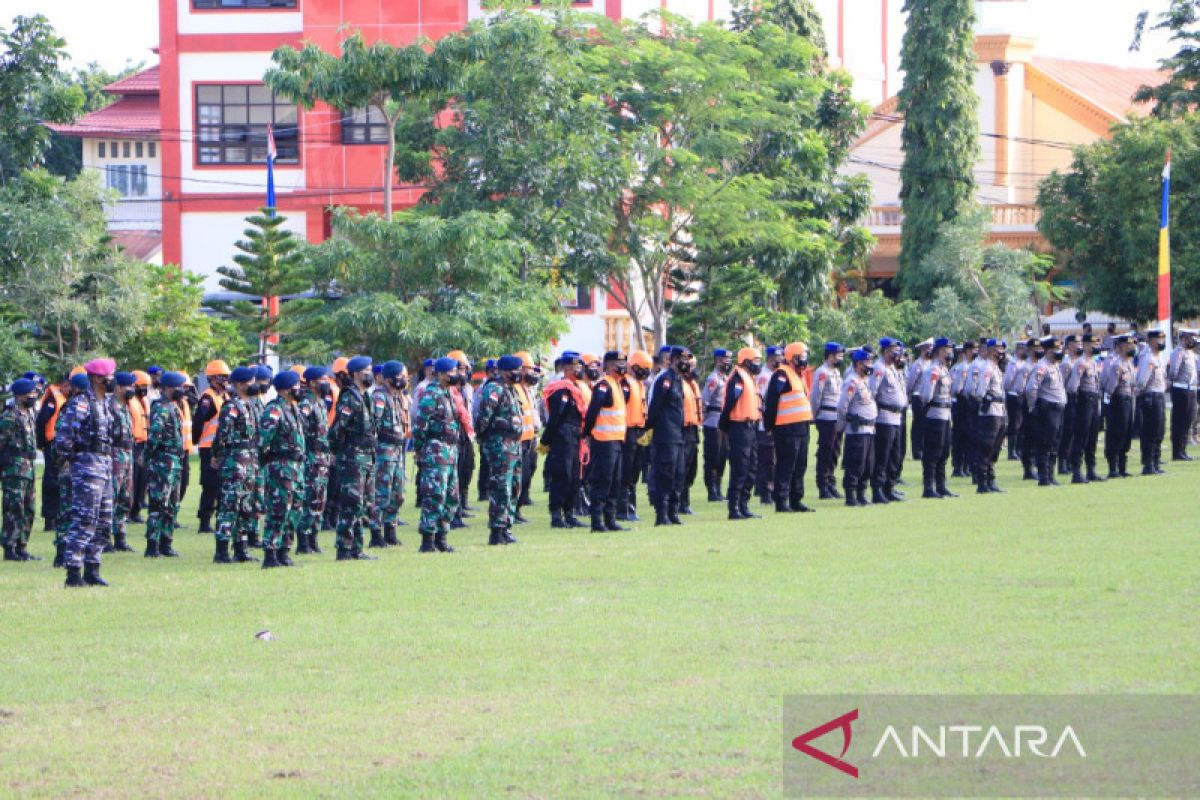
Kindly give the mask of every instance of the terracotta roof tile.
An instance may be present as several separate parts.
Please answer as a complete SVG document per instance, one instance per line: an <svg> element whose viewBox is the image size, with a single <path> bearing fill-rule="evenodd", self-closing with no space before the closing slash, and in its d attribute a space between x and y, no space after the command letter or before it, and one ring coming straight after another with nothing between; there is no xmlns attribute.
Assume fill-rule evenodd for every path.
<svg viewBox="0 0 1200 800"><path fill-rule="evenodd" d="M1163 82L1168 73L1152 68L1131 68L1108 64L1044 57L1033 57L1031 65L1051 79L1066 87L1115 119L1123 119L1131 112L1139 116L1148 116L1152 110L1151 104L1134 104L1132 97L1142 85L1155 85Z"/></svg>
<svg viewBox="0 0 1200 800"><path fill-rule="evenodd" d="M155 230L120 230L109 232L114 244L123 248L128 255L139 260L146 260L161 250L162 244L162 232Z"/></svg>
<svg viewBox="0 0 1200 800"><path fill-rule="evenodd" d="M104 108L85 115L71 125L49 124L50 129L67 136L84 137L119 136L139 138L158 138L161 127L161 120L158 96L135 95L123 98Z"/></svg>
<svg viewBox="0 0 1200 800"><path fill-rule="evenodd" d="M156 65L108 85L104 89L107 93L124 95L137 94L158 94L160 90L160 81L159 66Z"/></svg>

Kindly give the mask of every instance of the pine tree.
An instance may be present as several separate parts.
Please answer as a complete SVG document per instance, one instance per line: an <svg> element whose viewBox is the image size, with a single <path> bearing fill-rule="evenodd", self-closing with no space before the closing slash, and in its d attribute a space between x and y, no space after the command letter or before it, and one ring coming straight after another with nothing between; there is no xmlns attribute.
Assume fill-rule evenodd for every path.
<svg viewBox="0 0 1200 800"><path fill-rule="evenodd" d="M932 280L922 274L921 261L937 242L944 226L956 219L973 201L976 187L973 172L979 153L978 99L974 87L976 62L973 44L974 0L907 0L903 9L908 15L901 53L901 68L905 76L899 99L899 112L905 118L901 140L905 154L901 174L900 197L904 214L902 233L899 280L907 297L928 300L934 287Z"/></svg>
<svg viewBox="0 0 1200 800"><path fill-rule="evenodd" d="M294 233L283 228L286 217L273 214L273 209L263 208L260 213L245 218L251 227L244 230L245 239L234 244L241 253L233 257L236 266L219 266L218 273L223 276L219 282L223 289L257 298L257 302L235 301L228 309L246 334L254 339L278 334L279 318L268 313L261 300L265 298L278 298L305 291L310 287L300 240Z"/></svg>

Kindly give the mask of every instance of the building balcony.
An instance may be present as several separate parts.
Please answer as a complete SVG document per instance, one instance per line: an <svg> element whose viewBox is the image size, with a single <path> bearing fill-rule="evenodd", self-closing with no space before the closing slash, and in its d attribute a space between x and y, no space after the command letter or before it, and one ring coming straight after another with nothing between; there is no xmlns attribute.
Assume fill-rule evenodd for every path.
<svg viewBox="0 0 1200 800"><path fill-rule="evenodd" d="M1040 209L1034 205L1006 204L994 204L986 206L992 211L992 231L996 233L1005 232L1035 232L1041 215ZM904 218L903 210L898 206L877 206L870 209L867 219L867 227L876 235L898 233Z"/></svg>
<svg viewBox="0 0 1200 800"><path fill-rule="evenodd" d="M132 199L122 199L105 205L107 225L110 230L161 230L162 224L162 206L160 200Z"/></svg>

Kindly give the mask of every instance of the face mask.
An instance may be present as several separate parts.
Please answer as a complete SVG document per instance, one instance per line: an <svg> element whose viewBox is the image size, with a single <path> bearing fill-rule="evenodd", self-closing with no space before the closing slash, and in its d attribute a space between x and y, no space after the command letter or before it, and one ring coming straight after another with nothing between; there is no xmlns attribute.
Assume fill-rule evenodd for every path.
<svg viewBox="0 0 1200 800"><path fill-rule="evenodd" d="M24 397L20 398L20 405L24 408L28 409L32 409L36 405L37 401L36 396L32 396L28 397Z"/></svg>
<svg viewBox="0 0 1200 800"><path fill-rule="evenodd" d="M399 377L392 380L393 387L399 390L402 390L406 388L408 384L407 378Z"/></svg>
<svg viewBox="0 0 1200 800"><path fill-rule="evenodd" d="M524 376L524 382L528 385L535 385L538 383L538 379L536 375L529 374Z"/></svg>
<svg viewBox="0 0 1200 800"><path fill-rule="evenodd" d="M808 365L808 361L807 357L797 357L792 359L792 364L795 369L802 369Z"/></svg>
<svg viewBox="0 0 1200 800"><path fill-rule="evenodd" d="M586 369L586 374L589 379L593 381L599 379L600 375L600 371L598 369L590 367Z"/></svg>
<svg viewBox="0 0 1200 800"><path fill-rule="evenodd" d="M692 368L691 363L687 361L683 361L679 363L677 370L680 374L689 374Z"/></svg>
<svg viewBox="0 0 1200 800"><path fill-rule="evenodd" d="M252 397L258 395L259 391L257 384L252 383L247 385L246 389L247 395Z"/></svg>
<svg viewBox="0 0 1200 800"><path fill-rule="evenodd" d="M140 386L135 389L137 397L146 397L148 393L148 388L144 386Z"/></svg>
<svg viewBox="0 0 1200 800"><path fill-rule="evenodd" d="M1002 367L1006 366L1008 362L1008 358L1006 354L1000 354L998 358L998 364Z"/></svg>
<svg viewBox="0 0 1200 800"><path fill-rule="evenodd" d="M322 397L327 397L331 395L333 390L330 384L322 382L323 383L318 384L316 388L317 393Z"/></svg>
<svg viewBox="0 0 1200 800"><path fill-rule="evenodd" d="M103 380L102 384L106 392L110 393L114 391L116 386L115 378L109 377Z"/></svg>
<svg viewBox="0 0 1200 800"><path fill-rule="evenodd" d="M746 367L750 374L756 376L760 374L762 370L762 364L751 364Z"/></svg>
<svg viewBox="0 0 1200 800"><path fill-rule="evenodd" d="M179 401L185 398L187 392L182 388L178 388L170 391L170 396L171 400L175 401Z"/></svg>
<svg viewBox="0 0 1200 800"><path fill-rule="evenodd" d="M724 374L728 374L731 368L731 364L727 362L721 362L716 365L718 371Z"/></svg>
<svg viewBox="0 0 1200 800"><path fill-rule="evenodd" d="M121 392L122 399L126 400L130 400L134 397L136 393L134 389L126 389Z"/></svg>
<svg viewBox="0 0 1200 800"><path fill-rule="evenodd" d="M627 374L628 370L627 365L619 365L615 368L618 375L623 376Z"/></svg>
<svg viewBox="0 0 1200 800"><path fill-rule="evenodd" d="M1061 351L1056 351L1051 354L1054 361L1062 361L1065 354Z"/></svg>
<svg viewBox="0 0 1200 800"><path fill-rule="evenodd" d="M306 394L305 388L301 386L297 386L291 390L291 395L293 400L298 401L303 400Z"/></svg>
<svg viewBox="0 0 1200 800"><path fill-rule="evenodd" d="M1184 344L1185 349L1191 349L1195 348L1196 343L1193 339Z"/></svg>
<svg viewBox="0 0 1200 800"><path fill-rule="evenodd" d="M645 380L649 375L649 370L644 368L635 366L632 369L634 377L639 380Z"/></svg>

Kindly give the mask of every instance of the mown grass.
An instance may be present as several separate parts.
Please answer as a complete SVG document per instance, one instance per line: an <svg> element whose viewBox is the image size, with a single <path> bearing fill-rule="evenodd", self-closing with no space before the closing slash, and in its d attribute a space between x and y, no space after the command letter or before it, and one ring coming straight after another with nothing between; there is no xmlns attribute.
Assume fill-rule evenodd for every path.
<svg viewBox="0 0 1200 800"><path fill-rule="evenodd" d="M531 524L516 529L521 545L489 549L483 519L452 535L456 555L417 555L413 525L400 529L404 547L385 551L377 563L336 563L330 534L321 534L327 555L301 557L302 568L264 572L252 566L217 567L211 563L211 538L195 534L196 486L188 492L176 545L184 558L152 561L135 554L105 557L109 590L65 591L50 564L0 565L4 679L0 697L0 792L21 796L156 797L396 796L513 797L668 796L760 797L781 794L781 707L785 694L850 692L1194 692L1200 689L1196 487L1200 464L1168 465L1170 475L1080 487L1037 489L1001 463L1002 495L975 496L964 481L953 482L962 499L859 509L821 501L818 512L730 524L719 504L702 503L684 526L608 534L550 531L540 499ZM31 550L50 558L50 538L39 531ZM267 643L254 637L265 628L278 638Z"/></svg>

